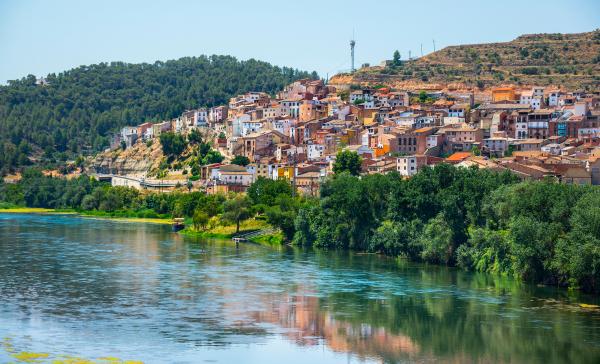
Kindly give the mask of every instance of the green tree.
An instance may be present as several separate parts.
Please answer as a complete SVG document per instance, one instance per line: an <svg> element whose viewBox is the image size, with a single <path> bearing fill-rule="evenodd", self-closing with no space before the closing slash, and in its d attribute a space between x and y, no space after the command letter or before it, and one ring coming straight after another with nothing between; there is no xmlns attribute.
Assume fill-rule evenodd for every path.
<svg viewBox="0 0 600 364"><path fill-rule="evenodd" d="M253 59L240 61L231 56L211 56L189 57L163 62L132 64L121 62L103 63L83 66L59 73L46 75L48 86L37 85L32 75L0 85L0 156L0 171L7 172L21 166L18 161L26 162L39 150L46 151L47 160L36 158L36 162L53 167L55 163L52 156L57 152L65 152L66 159L75 158L81 146L91 146L95 152L102 150L107 146L111 136L124 126L171 119L179 116L187 109L226 104L230 97L249 91L262 91L273 94L297 79L318 77L318 75L285 67L278 67ZM22 140L32 145L22 158L5 152L4 147L6 141L18 146Z"/></svg>
<svg viewBox="0 0 600 364"><path fill-rule="evenodd" d="M397 49L395 52L394 50L393 56L392 65L396 67L400 66L401 64L401 56L399 51Z"/></svg>
<svg viewBox="0 0 600 364"><path fill-rule="evenodd" d="M444 215L440 213L434 218L429 221L425 226L422 234L419 239L420 244L422 248L421 256L424 261L432 263L447 264L451 263L453 256L453 232Z"/></svg>
<svg viewBox="0 0 600 364"><path fill-rule="evenodd" d="M241 221L243 221L251 217L251 204L250 199L246 196L241 195L237 195L225 201L223 208L223 219L236 224L236 233L240 232L239 231Z"/></svg>
<svg viewBox="0 0 600 364"><path fill-rule="evenodd" d="M190 133L188 135L188 142L192 144L201 144L203 141L202 135L198 129L192 129Z"/></svg>
<svg viewBox="0 0 600 364"><path fill-rule="evenodd" d="M359 175L361 170L361 166L362 160L358 153L352 151L344 150L337 153L333 168L334 173L339 174L343 172L347 172L355 176Z"/></svg>
<svg viewBox="0 0 600 364"><path fill-rule="evenodd" d="M179 156L185 149L187 144L183 135L170 132L160 133L160 141L164 154L169 155L175 156Z"/></svg>
<svg viewBox="0 0 600 364"><path fill-rule="evenodd" d="M283 179L277 180L268 179L260 176L256 181L251 184L247 191L249 197L254 205L259 205L272 206L276 204L276 199L280 196L292 196L292 187L289 181Z"/></svg>
<svg viewBox="0 0 600 364"><path fill-rule="evenodd" d="M249 158L245 156L237 155L231 160L231 164L234 164L242 166L247 166L250 162Z"/></svg>
<svg viewBox="0 0 600 364"><path fill-rule="evenodd" d="M198 209L194 212L193 217L193 221L194 229L197 230L205 230L210 218L207 213L201 210L202 209Z"/></svg>

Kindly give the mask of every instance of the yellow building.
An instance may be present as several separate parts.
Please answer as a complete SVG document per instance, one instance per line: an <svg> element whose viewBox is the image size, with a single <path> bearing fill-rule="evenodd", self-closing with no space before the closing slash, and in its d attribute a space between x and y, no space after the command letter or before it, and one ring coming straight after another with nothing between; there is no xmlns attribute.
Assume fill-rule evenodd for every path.
<svg viewBox="0 0 600 364"><path fill-rule="evenodd" d="M292 181L295 175L295 171L294 167L290 166L286 166L282 167L278 167L277 170L277 179L286 179Z"/></svg>

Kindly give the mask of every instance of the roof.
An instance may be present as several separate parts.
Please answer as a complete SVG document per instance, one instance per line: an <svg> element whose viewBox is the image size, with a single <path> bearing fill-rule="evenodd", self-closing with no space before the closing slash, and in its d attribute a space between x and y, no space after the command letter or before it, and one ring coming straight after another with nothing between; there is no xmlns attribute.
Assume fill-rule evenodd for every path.
<svg viewBox="0 0 600 364"><path fill-rule="evenodd" d="M226 172L246 172L246 168L245 167L233 164L228 164L230 165L224 165L219 168L219 169L221 173Z"/></svg>
<svg viewBox="0 0 600 364"><path fill-rule="evenodd" d="M473 155L469 152L457 152L445 159L448 161L461 161Z"/></svg>
<svg viewBox="0 0 600 364"><path fill-rule="evenodd" d="M296 178L319 178L320 176L320 172L312 171L308 172L307 172L297 175Z"/></svg>

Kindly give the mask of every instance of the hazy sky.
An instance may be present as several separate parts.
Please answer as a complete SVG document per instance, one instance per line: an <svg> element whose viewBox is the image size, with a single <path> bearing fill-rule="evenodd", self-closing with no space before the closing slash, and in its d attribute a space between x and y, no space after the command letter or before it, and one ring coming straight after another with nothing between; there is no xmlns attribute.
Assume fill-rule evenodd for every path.
<svg viewBox="0 0 600 364"><path fill-rule="evenodd" d="M510 40L523 33L558 32L585 32L600 27L600 0L548 0L532 1L522 0L486 1L378 1L374 0L310 1L229 1L223 0L201 1L140 1L126 0L70 1L0 0L0 83L32 74L40 76L82 65L107 61L150 62L204 54L228 54L242 59L255 58L279 65L317 71L322 77L350 67L349 42L354 28L356 41L356 64L368 63L375 64L390 57L397 48L405 59L411 49L413 56L420 55L421 42L425 54L432 51L434 38L437 49L449 45Z"/></svg>

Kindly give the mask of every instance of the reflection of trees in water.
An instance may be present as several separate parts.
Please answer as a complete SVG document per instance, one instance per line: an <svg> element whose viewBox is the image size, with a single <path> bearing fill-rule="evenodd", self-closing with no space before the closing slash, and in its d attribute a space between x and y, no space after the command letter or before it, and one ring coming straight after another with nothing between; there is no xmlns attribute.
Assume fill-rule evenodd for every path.
<svg viewBox="0 0 600 364"><path fill-rule="evenodd" d="M333 350L352 353L364 358L380 358L386 362L440 358L452 362L597 362L600 355L600 331L598 314L582 312L567 302L578 302L577 297L563 291L541 289L500 277L483 274L472 274L441 267L429 267L372 255L281 248L276 250L246 246L236 250L229 242L199 242L178 237L149 225L120 225L116 227L88 222L79 226L39 223L35 228L14 226L0 232L0 236L22 237L30 242L21 246L18 238L2 242L3 251L11 251L10 264L0 262L0 299L11 300L25 318L33 308L52 316L115 320L98 329L157 334L176 341L200 345L224 345L255 342L276 331L299 345L326 345ZM275 325L283 330L272 330L268 325Z"/></svg>

